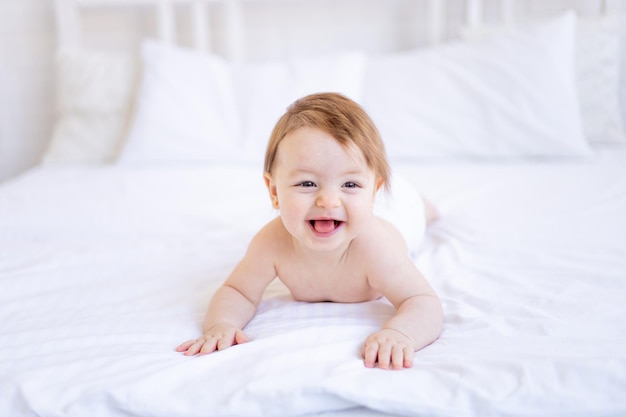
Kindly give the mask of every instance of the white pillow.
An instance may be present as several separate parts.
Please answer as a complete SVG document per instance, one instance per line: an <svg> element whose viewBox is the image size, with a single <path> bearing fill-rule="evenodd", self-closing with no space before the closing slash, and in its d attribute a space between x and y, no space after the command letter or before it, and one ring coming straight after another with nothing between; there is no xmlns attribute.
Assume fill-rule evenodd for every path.
<svg viewBox="0 0 626 417"><path fill-rule="evenodd" d="M362 100L363 85L366 68L366 55L361 52L349 52L347 53L309 58L292 59L285 61L272 61L252 64L240 67L236 70L237 89L244 125L243 138L246 158L261 162L263 158L268 140L275 124L284 113L289 105L299 98L312 93L325 92L336 92L341 93L358 102Z"/></svg>
<svg viewBox="0 0 626 417"><path fill-rule="evenodd" d="M619 96L621 63L620 52L620 21L618 15L608 15L603 17L579 19L577 30L577 38L578 46L576 56L576 68L583 123L587 137L592 142L601 142L626 143Z"/></svg>
<svg viewBox="0 0 626 417"><path fill-rule="evenodd" d="M122 151L119 156L119 162L127 164L165 162L202 161L219 161L236 159L240 148L239 139L239 129L240 123L232 87L232 77L230 65L220 56L205 54L153 40L147 40L142 44L143 74L137 98L134 120Z"/></svg>
<svg viewBox="0 0 626 417"><path fill-rule="evenodd" d="M499 36L476 42L457 42L413 52L376 57L370 64L365 86L365 106L379 128L385 142L390 159L397 160L420 157L465 156L491 157L508 156L562 156L587 154L590 150L583 133L574 72L575 27L576 16L571 12L524 30L512 30Z"/></svg>
<svg viewBox="0 0 626 417"><path fill-rule="evenodd" d="M192 161L262 161L269 136L275 123L293 101L307 94L323 91L341 92L358 101L361 96L366 61L364 53L352 53L314 58L286 60L235 66L219 57L150 40L145 42L142 48L143 62L143 78L137 101L135 117L125 146L119 158L121 163Z"/></svg>
<svg viewBox="0 0 626 417"><path fill-rule="evenodd" d="M578 19L576 29L575 71L584 131L587 138L591 143L606 142L618 143L626 141L624 133L619 94L620 90L620 44L621 40L619 15L612 14L599 17L582 17ZM484 39L501 33L508 29L497 26L481 26L474 28L467 28L462 31L462 38L468 40Z"/></svg>
<svg viewBox="0 0 626 417"><path fill-rule="evenodd" d="M76 163L101 163L113 161L119 150L130 117L132 100L135 89L138 70L137 60L134 56L120 54L89 52L71 49L62 49L57 52L56 60L57 82L57 105L59 114L51 140L42 158L43 164Z"/></svg>

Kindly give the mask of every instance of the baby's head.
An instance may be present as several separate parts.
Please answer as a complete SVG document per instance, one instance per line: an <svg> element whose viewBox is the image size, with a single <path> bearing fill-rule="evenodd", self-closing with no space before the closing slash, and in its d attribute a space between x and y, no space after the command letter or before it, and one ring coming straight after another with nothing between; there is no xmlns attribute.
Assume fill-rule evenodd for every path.
<svg viewBox="0 0 626 417"><path fill-rule="evenodd" d="M306 96L296 101L288 107L287 111L279 120L274 128L270 138L266 152L264 169L266 173L271 173L279 145L286 136L297 129L305 127L318 129L330 135L343 147L347 149L356 146L362 153L367 165L374 173L377 180L381 180L385 188L389 188L390 170L384 146L378 130L371 119L361 106L352 100L338 93L319 93Z"/></svg>

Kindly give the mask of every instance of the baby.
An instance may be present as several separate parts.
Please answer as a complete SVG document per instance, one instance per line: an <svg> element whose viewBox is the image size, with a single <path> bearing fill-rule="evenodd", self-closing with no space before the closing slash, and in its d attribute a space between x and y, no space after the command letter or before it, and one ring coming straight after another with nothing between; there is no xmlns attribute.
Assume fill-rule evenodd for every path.
<svg viewBox="0 0 626 417"><path fill-rule="evenodd" d="M414 353L436 340L442 331L443 313L439 298L408 256L405 240L400 232L388 222L373 214L374 201L379 190L390 185L390 171L381 137L371 119L359 105L345 96L333 93L321 93L307 96L293 103L275 125L266 151L264 180L274 207L280 211L280 215L268 223L253 237L244 256L212 298L204 321L202 337L182 343L176 350L186 355L205 354L249 341L243 329L254 315L267 286L278 276L296 300L310 302L329 301L347 303L365 302L384 296L395 306L397 312L379 330L366 338L361 351L365 366L398 369L412 366ZM432 217L433 210L426 208L427 217Z"/></svg>

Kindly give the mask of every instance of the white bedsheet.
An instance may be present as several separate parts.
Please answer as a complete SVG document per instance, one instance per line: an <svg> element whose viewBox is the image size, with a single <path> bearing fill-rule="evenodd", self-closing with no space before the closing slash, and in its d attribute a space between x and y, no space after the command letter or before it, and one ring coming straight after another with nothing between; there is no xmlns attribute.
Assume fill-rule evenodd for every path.
<svg viewBox="0 0 626 417"><path fill-rule="evenodd" d="M464 162L396 166L439 207L443 219L429 230L417 263L443 299L446 325L440 340L416 354L414 368L397 372L365 368L358 354L362 341L394 312L385 300L359 304L297 303L280 284L273 284L247 330L252 342L211 355L189 358L173 351L180 342L198 335L209 297L244 251L249 238L274 213L266 196L259 167L224 165L150 168L93 167L39 168L0 186L0 416L292 416L319 413L326 415L373 415L379 412L411 416L619 416L626 412L626 153L610 151L589 159L480 164Z"/></svg>

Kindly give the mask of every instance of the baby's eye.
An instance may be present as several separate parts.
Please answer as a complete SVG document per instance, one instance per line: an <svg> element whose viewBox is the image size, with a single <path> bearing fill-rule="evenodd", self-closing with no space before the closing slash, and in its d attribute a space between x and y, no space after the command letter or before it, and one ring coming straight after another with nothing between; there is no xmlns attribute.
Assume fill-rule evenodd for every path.
<svg viewBox="0 0 626 417"><path fill-rule="evenodd" d="M344 184L343 187L348 188L357 188L360 186L357 183L349 181Z"/></svg>
<svg viewBox="0 0 626 417"><path fill-rule="evenodd" d="M316 184L311 181L304 181L300 183L299 182L298 186L303 187L314 187L315 185Z"/></svg>

